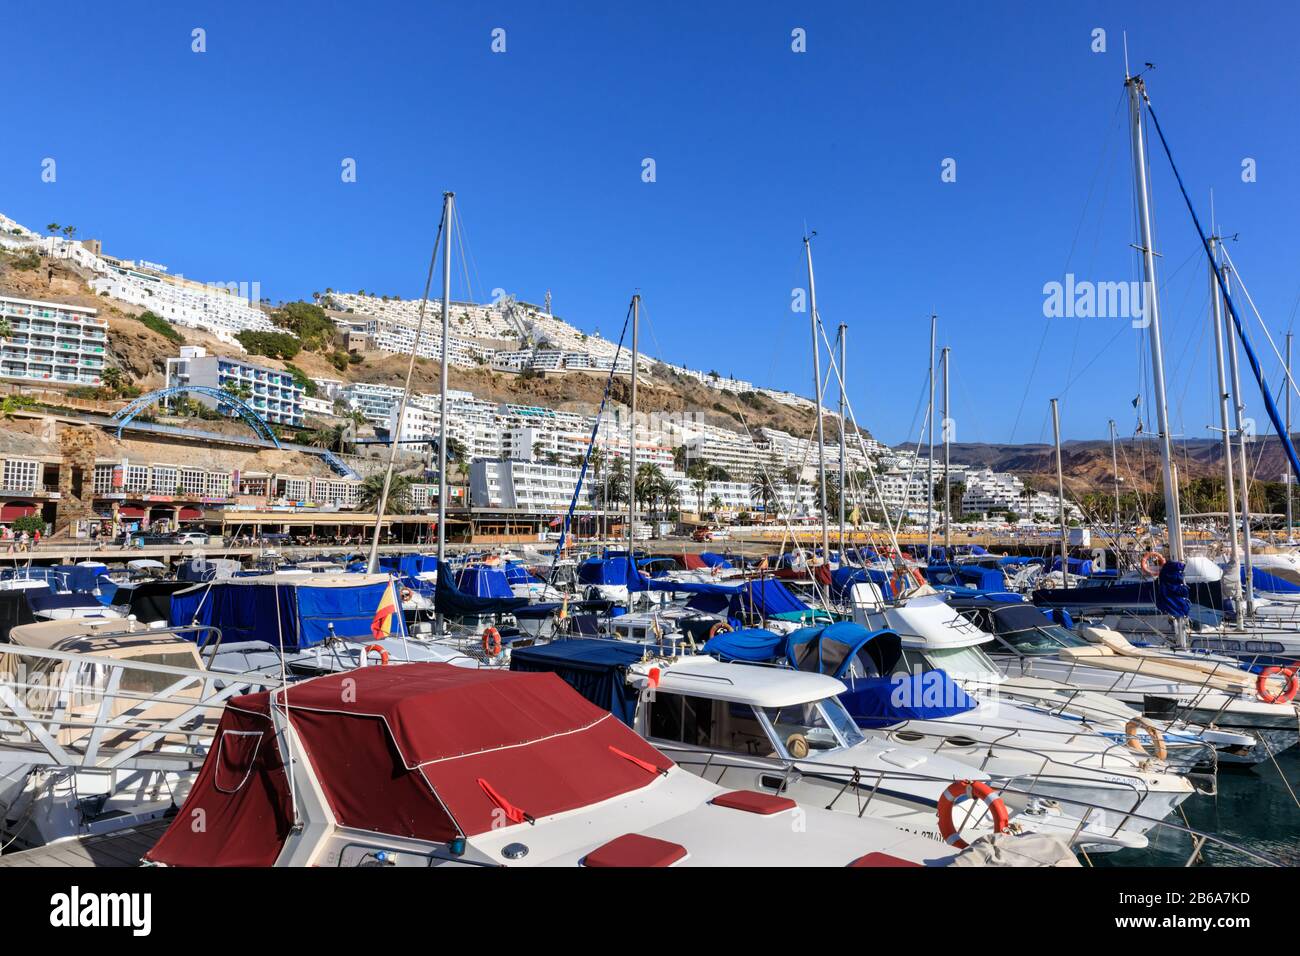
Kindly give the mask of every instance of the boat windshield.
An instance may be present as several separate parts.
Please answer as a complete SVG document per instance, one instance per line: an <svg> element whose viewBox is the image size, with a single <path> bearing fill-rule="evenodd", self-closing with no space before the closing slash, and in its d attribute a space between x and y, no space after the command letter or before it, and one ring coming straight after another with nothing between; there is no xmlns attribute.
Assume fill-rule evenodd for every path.
<svg viewBox="0 0 1300 956"><path fill-rule="evenodd" d="M929 648L922 651L929 669L942 669L954 678L968 678L988 679L990 675L1000 676L999 670L985 652L975 645L933 649ZM909 649L909 656L917 652L913 649Z"/></svg>
<svg viewBox="0 0 1300 956"><path fill-rule="evenodd" d="M809 752L824 752L855 744L865 739L850 716L834 697L826 700L776 707L759 708L770 724L784 756L796 759L808 753L800 753L803 743Z"/></svg>
<svg viewBox="0 0 1300 956"><path fill-rule="evenodd" d="M1053 654L1065 647L1085 647L1087 642L1071 633L1068 629L1047 620L1038 608L1022 606L999 609L993 613L996 635L1019 652L1026 654Z"/></svg>

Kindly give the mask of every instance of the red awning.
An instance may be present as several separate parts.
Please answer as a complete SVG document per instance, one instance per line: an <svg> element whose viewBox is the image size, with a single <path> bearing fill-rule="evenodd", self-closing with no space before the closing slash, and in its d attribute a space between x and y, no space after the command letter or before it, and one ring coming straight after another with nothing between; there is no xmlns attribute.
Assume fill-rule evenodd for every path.
<svg viewBox="0 0 1300 956"><path fill-rule="evenodd" d="M201 520L204 516L200 509L192 507L182 507L179 511L178 516L178 520L187 521Z"/></svg>
<svg viewBox="0 0 1300 956"><path fill-rule="evenodd" d="M145 516L145 509L132 506L124 506L119 508L118 513L120 517L130 519L143 519Z"/></svg>
<svg viewBox="0 0 1300 956"><path fill-rule="evenodd" d="M23 503L9 503L0 507L0 522L7 522L15 520L19 518L35 515L37 510L34 505Z"/></svg>

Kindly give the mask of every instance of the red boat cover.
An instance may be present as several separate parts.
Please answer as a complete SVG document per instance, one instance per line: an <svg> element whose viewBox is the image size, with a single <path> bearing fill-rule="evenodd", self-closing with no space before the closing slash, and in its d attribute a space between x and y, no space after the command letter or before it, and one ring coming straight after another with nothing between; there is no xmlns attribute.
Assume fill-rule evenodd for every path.
<svg viewBox="0 0 1300 956"><path fill-rule="evenodd" d="M364 668L302 682L287 689L290 718L340 825L440 842L460 835L473 836L515 818L540 818L606 800L648 785L673 763L607 712L586 701L555 674L460 668L448 664L415 663ZM249 714L236 726L231 713L260 714L266 733L247 773L241 774L234 747L213 747L179 817L147 858L175 865L265 865L275 861L287 833L287 785L270 728L267 692L234 699L223 717L222 728L247 729ZM190 833L187 822L191 808L204 807L210 824L206 835ZM231 793L231 781L244 784ZM247 760L246 742L238 752Z"/></svg>
<svg viewBox="0 0 1300 956"><path fill-rule="evenodd" d="M682 558L682 563L685 569L690 570L707 569L708 565L704 561L698 554L690 553L683 553Z"/></svg>
<svg viewBox="0 0 1300 956"><path fill-rule="evenodd" d="M710 801L714 805L764 815L771 815L796 808L797 804L793 799L751 790L738 790L719 795Z"/></svg>
<svg viewBox="0 0 1300 956"><path fill-rule="evenodd" d="M267 709L266 693L234 698L224 712L210 751L181 810L156 845L145 855L145 859L175 866L271 866L276 860L292 823L292 812L289 788Z"/></svg>

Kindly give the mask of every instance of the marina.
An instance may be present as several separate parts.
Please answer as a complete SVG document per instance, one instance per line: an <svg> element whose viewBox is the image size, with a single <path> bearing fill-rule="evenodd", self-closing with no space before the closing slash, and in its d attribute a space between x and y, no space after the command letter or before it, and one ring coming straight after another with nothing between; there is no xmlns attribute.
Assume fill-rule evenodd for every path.
<svg viewBox="0 0 1300 956"><path fill-rule="evenodd" d="M248 939L280 938L287 917L348 942L409 930L448 874L478 868L491 883L437 911L495 941L506 927L593 937L601 916L662 936L663 890L715 921L729 882L745 880L731 923L758 934L843 898L865 901L899 930L946 928L965 899L992 914L966 942L1179 929L1215 934L1281 925L1287 871L1300 865L1300 464L1292 421L1300 191L1287 164L1295 11L1260 11L1204 31L1211 9L908 8L660 3L647 9L435 8L400 1L342 15L233 2L218 8L14 13L33 52L105 82L92 106L58 69L38 109L16 97L0 190L0 874L16 925L179 939L219 919ZM240 117L256 136L221 134L196 116ZM509 922L498 915L538 901L563 903ZM376 882L367 869L435 871ZM656 922L628 906L649 897Z"/></svg>

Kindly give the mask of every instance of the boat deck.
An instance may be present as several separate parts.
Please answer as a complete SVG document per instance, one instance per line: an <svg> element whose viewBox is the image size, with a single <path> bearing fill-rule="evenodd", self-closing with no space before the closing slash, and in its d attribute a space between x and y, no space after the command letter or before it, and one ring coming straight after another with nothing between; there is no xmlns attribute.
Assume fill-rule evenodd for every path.
<svg viewBox="0 0 1300 956"><path fill-rule="evenodd" d="M108 834L83 837L33 849L0 855L0 867L130 867L138 865L144 853L154 845L171 822L169 817Z"/></svg>

